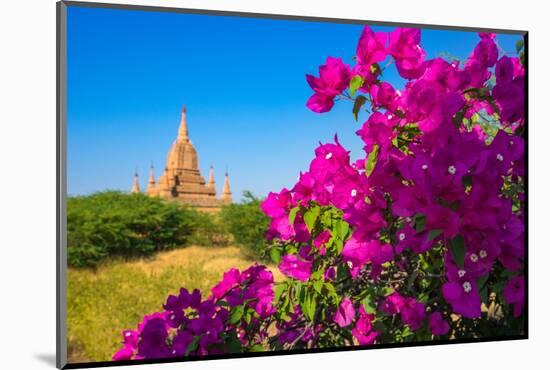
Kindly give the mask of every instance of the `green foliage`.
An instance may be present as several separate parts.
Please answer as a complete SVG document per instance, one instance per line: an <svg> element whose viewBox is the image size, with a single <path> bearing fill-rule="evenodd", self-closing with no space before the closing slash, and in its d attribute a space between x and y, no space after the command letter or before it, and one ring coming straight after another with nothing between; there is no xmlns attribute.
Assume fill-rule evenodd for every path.
<svg viewBox="0 0 550 370"><path fill-rule="evenodd" d="M69 197L67 204L67 221L68 265L75 267L94 267L108 256L138 257L151 255L154 251L167 250L186 245L191 235L202 221L202 217L198 211L141 194L125 194L120 192L108 191L85 196Z"/></svg>
<svg viewBox="0 0 550 370"><path fill-rule="evenodd" d="M192 219L192 228L193 232L189 239L189 245L210 246L221 247L228 246L230 243L232 238L225 224L217 214L211 213L195 212Z"/></svg>
<svg viewBox="0 0 550 370"><path fill-rule="evenodd" d="M353 108L353 114L356 121L358 120L358 115L361 108L365 103L367 100L367 98L363 95L359 95L355 100Z"/></svg>
<svg viewBox="0 0 550 370"><path fill-rule="evenodd" d="M269 258L267 255L267 248L268 242L265 237L269 226L269 218L264 214L260 208L261 200L248 191L243 192L243 200L241 203L228 205L223 207L220 213L220 217L227 230L232 234L235 244L239 245L244 255L253 259L260 259L265 260Z"/></svg>
<svg viewBox="0 0 550 370"><path fill-rule="evenodd" d="M350 95L353 97L356 93L358 89L362 86L364 82L364 78L361 76L359 75L355 75L350 81L349 87Z"/></svg>

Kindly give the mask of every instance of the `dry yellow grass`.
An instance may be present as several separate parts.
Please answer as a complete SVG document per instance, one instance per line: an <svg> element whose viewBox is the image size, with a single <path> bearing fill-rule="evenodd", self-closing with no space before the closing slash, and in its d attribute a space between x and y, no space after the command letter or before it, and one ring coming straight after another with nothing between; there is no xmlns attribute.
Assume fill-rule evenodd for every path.
<svg viewBox="0 0 550 370"><path fill-rule="evenodd" d="M180 286L190 289L199 288L206 297L211 287L220 280L224 272L233 267L243 270L255 262L244 259L238 247L227 247L219 248L194 246L167 252L161 252L150 258L132 261L111 261L102 265L95 271L84 269L68 269L67 309L69 362L108 361L120 345L121 331L127 328L134 328L144 315L160 310L168 294L178 294ZM269 266L276 280L280 281L284 278L275 266Z"/></svg>
<svg viewBox="0 0 550 370"><path fill-rule="evenodd" d="M208 247L192 246L183 249L179 249L171 251L159 253L151 258L130 262L126 262L128 266L139 269L148 274L153 274L161 272L167 268L173 266L179 266L200 265L205 272L209 272L216 271L221 273L233 267L243 270L249 266L254 262L244 259L238 247ZM274 272L274 277L277 281L282 278L282 274L276 269L270 269Z"/></svg>

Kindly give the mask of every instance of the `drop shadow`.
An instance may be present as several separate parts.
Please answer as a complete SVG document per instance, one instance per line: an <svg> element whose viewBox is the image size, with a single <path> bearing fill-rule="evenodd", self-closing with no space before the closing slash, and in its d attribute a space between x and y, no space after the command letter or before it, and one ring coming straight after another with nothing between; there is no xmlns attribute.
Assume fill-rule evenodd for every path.
<svg viewBox="0 0 550 370"><path fill-rule="evenodd" d="M38 360L44 363L53 367L56 367L56 355L51 353L46 353L48 354L41 353L43 354L34 354L34 357Z"/></svg>

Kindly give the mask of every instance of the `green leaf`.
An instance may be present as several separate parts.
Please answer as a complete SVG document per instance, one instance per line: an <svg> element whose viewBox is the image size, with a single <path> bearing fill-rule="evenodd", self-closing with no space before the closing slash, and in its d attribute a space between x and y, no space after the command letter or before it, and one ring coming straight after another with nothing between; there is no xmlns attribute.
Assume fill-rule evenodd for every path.
<svg viewBox="0 0 550 370"><path fill-rule="evenodd" d="M274 247L270 249L270 257L272 261L276 264L279 264L281 259L281 249L277 247Z"/></svg>
<svg viewBox="0 0 550 370"><path fill-rule="evenodd" d="M463 176L461 180L464 187L467 188L471 187L473 182L472 180L472 176L468 175L467 176Z"/></svg>
<svg viewBox="0 0 550 370"><path fill-rule="evenodd" d="M249 351L252 352L261 352L265 350L263 346L260 344L256 344L251 347L250 347Z"/></svg>
<svg viewBox="0 0 550 370"><path fill-rule="evenodd" d="M519 40L518 40L515 45L516 51L519 54L521 50L522 50L524 46L524 42L523 38Z"/></svg>
<svg viewBox="0 0 550 370"><path fill-rule="evenodd" d="M452 239L450 243L450 248L454 259L457 264L460 268L464 267L465 252L466 250L464 240L462 236L459 235Z"/></svg>
<svg viewBox="0 0 550 370"><path fill-rule="evenodd" d="M321 280L317 280L313 282L313 287L317 293L321 294L322 292L322 288L324 284L325 283Z"/></svg>
<svg viewBox="0 0 550 370"><path fill-rule="evenodd" d="M383 297L384 296L388 296L394 292L394 289L390 287L383 287L381 292L382 292Z"/></svg>
<svg viewBox="0 0 550 370"><path fill-rule="evenodd" d="M367 160L365 166L366 173L367 177L372 173L375 167L377 160L379 152L379 145L375 144L372 151L368 154Z"/></svg>
<svg viewBox="0 0 550 370"><path fill-rule="evenodd" d="M300 210L300 207L298 206L293 208L292 208L289 213L289 224L292 225L293 225L298 211Z"/></svg>
<svg viewBox="0 0 550 370"><path fill-rule="evenodd" d="M349 230L349 224L345 221L340 219L336 221L335 222L334 227L333 229L340 240L345 240L348 232Z"/></svg>
<svg viewBox="0 0 550 370"><path fill-rule="evenodd" d="M485 274L477 279L478 290L481 291L484 286L486 283L489 277L489 274Z"/></svg>
<svg viewBox="0 0 550 370"><path fill-rule="evenodd" d="M365 310L368 314L372 314L376 312L376 310L373 306L372 303L372 299L370 295L367 295L361 302L363 305L365 309Z"/></svg>
<svg viewBox="0 0 550 370"><path fill-rule="evenodd" d="M307 227L309 232L311 233L320 214L320 207L318 206L314 206L305 212L304 217L304 221Z"/></svg>
<svg viewBox="0 0 550 370"><path fill-rule="evenodd" d="M279 283L275 285L274 290L274 302L278 302L283 292L286 290L287 286L285 283Z"/></svg>
<svg viewBox="0 0 550 370"><path fill-rule="evenodd" d="M186 350L185 356L188 356L191 352L196 350L198 347L198 346L201 336L194 336L192 341L188 346Z"/></svg>
<svg viewBox="0 0 550 370"><path fill-rule="evenodd" d="M244 309L243 306L237 306L232 309L228 322L230 323L228 324L235 324L241 321L241 317L242 318L244 313Z"/></svg>
<svg viewBox="0 0 550 370"><path fill-rule="evenodd" d="M415 229L417 232L421 232L425 230L426 226L426 216L422 214L417 214L415 218Z"/></svg>
<svg viewBox="0 0 550 370"><path fill-rule="evenodd" d="M359 95L355 100L352 112L356 121L358 120L358 115L361 108L365 103L367 100L365 96L361 95Z"/></svg>
<svg viewBox="0 0 550 370"><path fill-rule="evenodd" d="M349 89L351 97L353 97L356 93L359 88L363 85L364 79L362 76L358 75L356 75L350 80Z"/></svg>
<svg viewBox="0 0 550 370"><path fill-rule="evenodd" d="M437 237L442 234L443 230L441 229L433 229L435 230L430 230L428 234L428 239L429 241L433 240Z"/></svg>

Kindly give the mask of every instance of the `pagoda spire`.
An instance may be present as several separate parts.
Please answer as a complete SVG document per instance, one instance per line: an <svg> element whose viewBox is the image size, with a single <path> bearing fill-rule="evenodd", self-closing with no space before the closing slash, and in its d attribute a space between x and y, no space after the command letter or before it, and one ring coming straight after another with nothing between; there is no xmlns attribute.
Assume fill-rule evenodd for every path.
<svg viewBox="0 0 550 370"><path fill-rule="evenodd" d="M150 189L154 187L155 185L154 170L154 166L152 162L151 161L150 172L148 183L148 189Z"/></svg>
<svg viewBox="0 0 550 370"><path fill-rule="evenodd" d="M225 176L223 190L221 197L222 200L228 203L231 203L232 201L232 194L230 190L229 181L228 171L226 169Z"/></svg>
<svg viewBox="0 0 550 370"><path fill-rule="evenodd" d="M211 164L209 172L208 188L215 191L215 186L214 173L214 169L213 164Z"/></svg>
<svg viewBox="0 0 550 370"><path fill-rule="evenodd" d="M178 132L178 140L180 140L184 142L189 142L189 137L187 125L186 114L186 108L187 107L183 106L181 116L180 126Z"/></svg>
<svg viewBox="0 0 550 370"><path fill-rule="evenodd" d="M132 189L132 193L138 193L140 192L139 183L139 179L137 169L136 170L134 174L134 179Z"/></svg>

